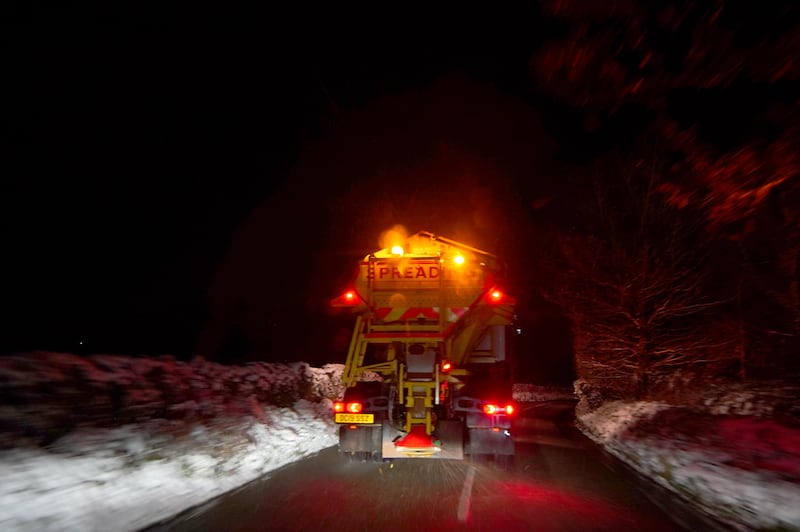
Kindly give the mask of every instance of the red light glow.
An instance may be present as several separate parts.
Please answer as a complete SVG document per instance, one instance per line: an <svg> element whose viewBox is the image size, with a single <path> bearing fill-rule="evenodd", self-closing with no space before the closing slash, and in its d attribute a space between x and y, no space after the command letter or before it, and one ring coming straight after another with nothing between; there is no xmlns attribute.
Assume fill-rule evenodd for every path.
<svg viewBox="0 0 800 532"><path fill-rule="evenodd" d="M515 410L514 406L509 404L504 407L498 405L492 404L485 404L483 408L484 413L488 415L502 415L500 414L512 415Z"/></svg>
<svg viewBox="0 0 800 532"><path fill-rule="evenodd" d="M333 407L334 412L343 412L344 410L344 403L340 402L334 402Z"/></svg>
<svg viewBox="0 0 800 532"><path fill-rule="evenodd" d="M346 408L347 412L352 413L360 413L362 410L362 404L359 402L349 402L351 403L347 403Z"/></svg>
<svg viewBox="0 0 800 532"><path fill-rule="evenodd" d="M450 361L446 360L441 363L441 371L444 373L449 372L453 367L452 363Z"/></svg>
<svg viewBox="0 0 800 532"><path fill-rule="evenodd" d="M492 303L498 303L502 301L504 296L502 292L500 290L494 289L489 294L489 298Z"/></svg>

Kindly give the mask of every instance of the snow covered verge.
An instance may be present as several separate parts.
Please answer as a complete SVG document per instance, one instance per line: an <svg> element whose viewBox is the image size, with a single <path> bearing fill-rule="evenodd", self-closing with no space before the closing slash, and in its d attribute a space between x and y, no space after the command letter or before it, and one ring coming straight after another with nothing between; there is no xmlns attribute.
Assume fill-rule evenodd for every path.
<svg viewBox="0 0 800 532"><path fill-rule="evenodd" d="M575 395L572 389L562 387L538 385L530 384L516 383L512 385L512 397L514 401L521 402L529 402L533 403L540 402L566 400L575 400Z"/></svg>
<svg viewBox="0 0 800 532"><path fill-rule="evenodd" d="M107 355L84 357L58 353L28 353L0 359L0 530L135 530L150 526L243 485L275 469L336 444L336 427L331 423L330 402L342 395L341 364L314 368L304 363L226 366L199 360L180 362L171 357L143 358ZM579 398L576 414L578 427L608 452L693 505L735 529L800 529L800 413L798 386L779 385L710 387L690 404L599 402L578 382L574 390L514 384L514 400L526 402Z"/></svg>
<svg viewBox="0 0 800 532"><path fill-rule="evenodd" d="M737 385L712 387L705 391L703 399L690 405L680 405L652 402L628 402L616 401L593 406L579 380L575 387L579 400L576 410L576 425L589 437L611 454L641 474L669 490L700 511L737 530L800 530L800 427L796 410L797 386L771 383L749 386Z"/></svg>
<svg viewBox="0 0 800 532"><path fill-rule="evenodd" d="M331 400L340 397L342 364L313 368L304 363L284 364L251 363L245 366L226 366L199 360L180 362L170 357L146 358L106 355L83 357L68 354L35 352L0 358L0 530L136 530L157 523L251 481L272 470L337 444L336 428L331 419Z"/></svg>

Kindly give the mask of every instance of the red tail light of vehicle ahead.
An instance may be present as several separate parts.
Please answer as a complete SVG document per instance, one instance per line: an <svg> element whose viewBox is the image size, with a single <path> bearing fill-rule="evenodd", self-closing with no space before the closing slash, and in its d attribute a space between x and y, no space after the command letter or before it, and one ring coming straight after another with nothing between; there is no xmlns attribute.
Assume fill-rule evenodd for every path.
<svg viewBox="0 0 800 532"><path fill-rule="evenodd" d="M349 402L351 403L347 403L346 408L347 412L352 413L354 414L359 413L362 411L362 404L359 402Z"/></svg>
<svg viewBox="0 0 800 532"><path fill-rule="evenodd" d="M487 295L488 302L492 304L499 304L504 302L506 298L505 294L500 290L495 288L489 291Z"/></svg>
<svg viewBox="0 0 800 532"><path fill-rule="evenodd" d="M331 306L337 308L352 308L357 307L361 303L361 299L358 293L353 289L349 289L330 301Z"/></svg>
<svg viewBox="0 0 800 532"><path fill-rule="evenodd" d="M359 301L356 292L353 290L348 290L342 294L341 299L344 304L355 304Z"/></svg>
<svg viewBox="0 0 800 532"><path fill-rule="evenodd" d="M512 415L515 410L514 406L510 404L504 406L493 404L485 404L483 408L485 414L490 415Z"/></svg>
<svg viewBox="0 0 800 532"><path fill-rule="evenodd" d="M482 300L485 304L494 305L512 306L516 304L516 299L504 291L499 287L494 287L483 294Z"/></svg>
<svg viewBox="0 0 800 532"><path fill-rule="evenodd" d="M451 361L447 360L443 360L440 367L442 373L447 373L453 369L453 365Z"/></svg>
<svg viewBox="0 0 800 532"><path fill-rule="evenodd" d="M335 413L361 413L363 407L362 403L358 402L350 402L346 403L336 401L333 405L333 409Z"/></svg>

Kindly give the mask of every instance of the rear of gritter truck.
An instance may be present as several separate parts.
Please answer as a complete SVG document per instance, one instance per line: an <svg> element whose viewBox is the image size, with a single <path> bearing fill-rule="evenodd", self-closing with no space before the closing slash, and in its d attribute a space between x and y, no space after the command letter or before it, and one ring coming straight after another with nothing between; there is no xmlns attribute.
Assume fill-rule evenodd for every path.
<svg viewBox="0 0 800 532"><path fill-rule="evenodd" d="M384 248L369 254L359 264L353 286L331 302L332 307L355 314L355 322L342 378L346 387L343 400L334 403L334 418L339 427L339 450L344 455L360 459L431 458L460 460L467 456L492 456L499 461L514 456L512 421L515 410L511 397L508 357L513 338L514 299L503 291L504 265L495 255L426 231L409 236L392 232Z"/></svg>

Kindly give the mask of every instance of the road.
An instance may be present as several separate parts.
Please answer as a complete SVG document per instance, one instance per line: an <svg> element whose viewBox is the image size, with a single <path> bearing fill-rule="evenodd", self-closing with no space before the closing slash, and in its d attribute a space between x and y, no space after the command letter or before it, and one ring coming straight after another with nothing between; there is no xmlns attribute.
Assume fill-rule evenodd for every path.
<svg viewBox="0 0 800 532"><path fill-rule="evenodd" d="M515 428L517 453L513 465L501 468L491 462L416 459L379 463L346 462L333 447L316 456L273 472L269 476L160 526L151 528L150 532L177 531L345 530L349 531L408 530L490 530L495 532L518 530L562 530L569 531L606 530L674 530L682 528L645 497L635 483L606 467L589 441L574 429L569 422L572 404L568 402L525 409Z"/></svg>

